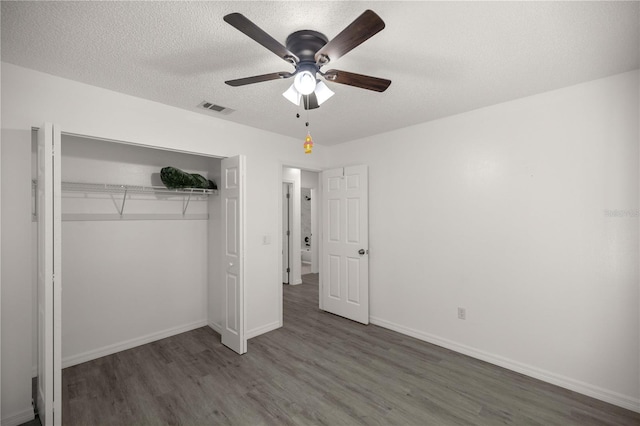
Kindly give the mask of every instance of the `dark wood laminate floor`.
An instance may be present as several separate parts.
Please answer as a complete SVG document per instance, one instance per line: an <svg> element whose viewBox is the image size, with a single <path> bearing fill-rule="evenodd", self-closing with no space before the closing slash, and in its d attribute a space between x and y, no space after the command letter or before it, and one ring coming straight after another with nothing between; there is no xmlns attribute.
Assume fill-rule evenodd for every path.
<svg viewBox="0 0 640 426"><path fill-rule="evenodd" d="M220 335L205 327L63 370L63 424L68 425L220 425L307 425L586 425L640 425L640 415L373 325L364 326L318 310L317 275L307 275L300 286L284 286L285 327L250 340L247 354L239 356L220 344Z"/></svg>

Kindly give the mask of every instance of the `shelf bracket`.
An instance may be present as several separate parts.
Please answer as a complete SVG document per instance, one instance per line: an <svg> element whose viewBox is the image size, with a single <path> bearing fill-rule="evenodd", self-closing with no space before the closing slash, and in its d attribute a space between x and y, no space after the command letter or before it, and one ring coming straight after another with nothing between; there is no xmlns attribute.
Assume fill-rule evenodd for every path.
<svg viewBox="0 0 640 426"><path fill-rule="evenodd" d="M185 205L183 209L183 216L186 215L186 211L188 207L191 197L191 195L193 191L193 189L192 188L188 195L188 197L186 201Z"/></svg>
<svg viewBox="0 0 640 426"><path fill-rule="evenodd" d="M121 207L119 213L121 217L123 214L124 208L125 206L127 193L128 189L127 187L123 187L124 189L124 193L122 202Z"/></svg>

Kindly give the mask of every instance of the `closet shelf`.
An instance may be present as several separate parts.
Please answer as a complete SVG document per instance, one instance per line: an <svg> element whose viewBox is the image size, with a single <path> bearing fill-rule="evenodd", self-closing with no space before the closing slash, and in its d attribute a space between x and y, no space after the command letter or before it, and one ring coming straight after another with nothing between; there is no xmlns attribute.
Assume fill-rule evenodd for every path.
<svg viewBox="0 0 640 426"><path fill-rule="evenodd" d="M62 181L61 185L63 191L86 192L122 193L124 192L131 193L166 194L187 195L204 196L217 194L217 189L190 188L172 189L161 186L148 186L128 185L110 184L94 183L66 182Z"/></svg>
<svg viewBox="0 0 640 426"><path fill-rule="evenodd" d="M206 196L216 194L218 190L198 188L192 188L172 189L160 186L145 186L129 185L107 184L86 183L76 182L61 182L62 191L87 192L117 193L122 194L122 202L119 211L119 215L123 217L125 204L127 199L127 194L167 194L188 196L184 204L182 214L185 215L192 196Z"/></svg>
<svg viewBox="0 0 640 426"><path fill-rule="evenodd" d="M213 195L218 193L217 189L190 188L172 189L161 186L150 186L128 185L93 183L62 181L61 188L63 192L103 193L122 194L122 200L118 210L118 215L122 218L128 194L158 194L179 195L184 197L183 201L182 216L186 216L187 209L192 197L199 197ZM33 219L36 220L37 204L37 180L32 180L32 188L34 200L33 209Z"/></svg>

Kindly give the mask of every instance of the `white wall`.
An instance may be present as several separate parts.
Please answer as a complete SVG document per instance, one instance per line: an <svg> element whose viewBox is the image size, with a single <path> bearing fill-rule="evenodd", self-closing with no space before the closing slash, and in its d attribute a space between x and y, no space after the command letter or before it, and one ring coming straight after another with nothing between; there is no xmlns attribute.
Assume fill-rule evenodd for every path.
<svg viewBox="0 0 640 426"><path fill-rule="evenodd" d="M319 187L318 182L319 175L318 172L314 172L305 170L301 170L301 187L304 188L316 189Z"/></svg>
<svg viewBox="0 0 640 426"><path fill-rule="evenodd" d="M192 152L222 156L245 154L247 159L245 272L247 321L246 330L248 336L256 336L280 325L281 279L280 244L275 243L281 227L280 218L281 170L283 164L294 164L313 169L322 168L326 162L327 148L316 146L312 155L304 154L299 140L251 128L215 118L41 73L2 62L2 132L12 132L30 147L30 128L48 121L59 123L64 132ZM9 376L2 375L3 419L30 405L31 371L30 343L26 348L6 345L2 343L3 369L17 372ZM17 293L8 316L2 308L3 321L12 323L14 333L31 341L31 286L21 287L18 281L3 281L3 304L7 294ZM5 259L6 251L2 250L2 273L23 275L28 271L10 271L14 268ZM7 230L3 227L3 244L22 244L22 236L6 237ZM10 312L23 311L28 320L21 322ZM264 244L264 235L271 238L272 244ZM3 223L7 208L3 199ZM201 100L193 100L195 105Z"/></svg>
<svg viewBox="0 0 640 426"><path fill-rule="evenodd" d="M368 163L370 180L370 308L372 322L640 411L638 234L639 76L636 71L586 83L355 141L332 148L331 155L337 165ZM467 308L467 320L457 320L457 306Z"/></svg>
<svg viewBox="0 0 640 426"><path fill-rule="evenodd" d="M2 237L1 243L2 259L1 277L2 281L1 335L2 359L2 425L23 423L33 418L33 410L31 404L32 301L35 296L32 292L31 211L31 132L21 132L2 129L1 181L2 213L1 219Z"/></svg>

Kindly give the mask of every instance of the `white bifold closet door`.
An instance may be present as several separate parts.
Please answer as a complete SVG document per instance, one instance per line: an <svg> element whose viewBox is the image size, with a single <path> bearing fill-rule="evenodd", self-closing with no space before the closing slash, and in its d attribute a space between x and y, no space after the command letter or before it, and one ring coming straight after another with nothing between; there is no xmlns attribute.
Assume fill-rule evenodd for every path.
<svg viewBox="0 0 640 426"><path fill-rule="evenodd" d="M244 156L236 156L221 160L221 182L220 195L222 199L222 216L223 236L222 240L225 263L223 268L224 272L223 281L224 289L223 306L222 343L241 355L247 351L247 342L245 336L244 279L244 178L245 160Z"/></svg>
<svg viewBox="0 0 640 426"><path fill-rule="evenodd" d="M38 131L37 169L38 183L37 207L38 205L38 279L37 283L38 303L38 366L37 407L42 426L60 425L62 416L61 409L61 259L61 205L60 152L61 133L58 126L46 122Z"/></svg>

